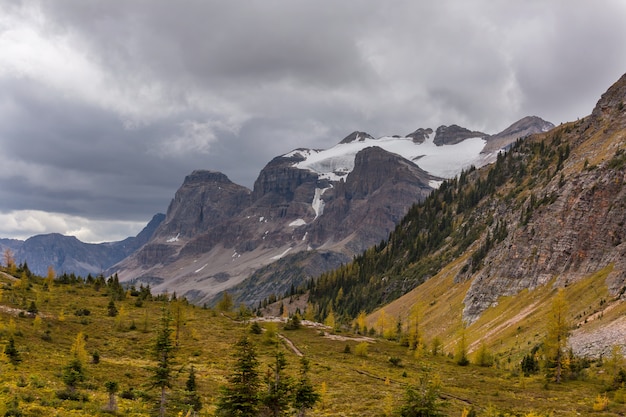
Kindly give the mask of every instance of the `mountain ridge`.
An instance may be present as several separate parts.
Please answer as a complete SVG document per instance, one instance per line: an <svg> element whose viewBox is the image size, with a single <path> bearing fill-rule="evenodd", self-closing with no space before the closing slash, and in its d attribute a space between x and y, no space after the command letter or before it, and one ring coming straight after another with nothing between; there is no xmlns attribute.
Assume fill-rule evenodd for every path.
<svg viewBox="0 0 626 417"><path fill-rule="evenodd" d="M287 282L274 282L272 292L279 293L292 284L299 285L312 277L311 271L319 272L320 268L309 268L304 264L319 262L327 268L337 267L358 253L386 238L411 205L427 196L443 179L440 174L448 176L467 166L488 163L492 155L481 154L489 135L457 127L450 130L446 140L455 145L435 144L436 134L432 129L419 129L405 137L393 136L374 137L364 132L355 131L331 148L323 150L299 148L274 158L261 170L252 190L234 184L218 173L201 175L219 175L222 182L218 185L210 180L196 182L193 188L187 178L172 200L165 220L151 241L140 250L108 271L119 275L122 281L150 284L155 291L175 291L198 303L213 302L223 290L234 291L238 300L253 305L269 295L266 290L258 290L248 281L256 279L255 272L277 261L275 274L283 276L290 267L300 272ZM227 190L237 196L223 207L220 202L208 207L211 195L223 194ZM216 211L210 225L199 218L212 210ZM309 253L294 258L292 265L288 260L300 252ZM441 172L431 173L439 166L446 166ZM414 140L421 132L425 140Z"/></svg>

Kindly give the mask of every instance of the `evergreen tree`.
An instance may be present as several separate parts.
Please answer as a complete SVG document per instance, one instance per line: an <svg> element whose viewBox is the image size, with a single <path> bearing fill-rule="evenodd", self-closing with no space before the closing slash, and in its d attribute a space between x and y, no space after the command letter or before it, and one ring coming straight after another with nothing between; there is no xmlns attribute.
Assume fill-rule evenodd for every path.
<svg viewBox="0 0 626 417"><path fill-rule="evenodd" d="M70 360L70 362L63 368L62 379L66 386L67 390L66 397L70 399L77 399L76 395L76 391L78 386L80 382L84 381L85 375L83 365L81 361L75 357Z"/></svg>
<svg viewBox="0 0 626 417"><path fill-rule="evenodd" d="M187 406L189 406L194 413L194 416L202 407L202 403L199 395L197 392L197 385L196 381L195 370L193 366L191 366L188 378L185 385L184 402Z"/></svg>
<svg viewBox="0 0 626 417"><path fill-rule="evenodd" d="M11 363L15 366L19 364L22 361L21 356L15 345L14 338L11 336L8 341L7 345L5 347L4 352L7 357Z"/></svg>
<svg viewBox="0 0 626 417"><path fill-rule="evenodd" d="M412 385L408 385L405 391L403 402L395 414L401 417L435 417L444 416L441 410L443 404L439 398L441 387L438 379L431 379L427 375L420 377L418 384Z"/></svg>
<svg viewBox="0 0 626 417"><path fill-rule="evenodd" d="M216 416L235 417L251 417L256 416L259 409L259 387L260 383L258 371L258 362L255 348L249 337L245 336L235 344L236 351L235 355L236 361L234 370L229 379L229 384L221 389L221 395L218 401L216 412Z"/></svg>
<svg viewBox="0 0 626 417"><path fill-rule="evenodd" d="M287 364L284 353L278 351L275 355L275 363L271 365L266 375L267 392L262 397L262 403L267 412L266 414L273 417L285 416L290 406L292 394L292 385L290 379L285 376L283 372Z"/></svg>
<svg viewBox="0 0 626 417"><path fill-rule="evenodd" d="M174 376L172 375L173 371L175 347L172 341L172 335L173 331L170 325L172 320L169 311L164 309L162 313L161 322L161 326L158 332L153 348L153 353L157 363L155 367L150 368L153 374L151 378L152 387L160 390L158 409L159 409L159 417L165 416L167 397L167 389L171 388Z"/></svg>
<svg viewBox="0 0 626 417"><path fill-rule="evenodd" d="M295 386L294 393L293 406L297 411L299 417L305 417L306 410L312 408L321 398L320 394L316 392L308 377L309 366L309 362L307 358L303 356L300 361L300 376Z"/></svg>
<svg viewBox="0 0 626 417"><path fill-rule="evenodd" d="M106 410L109 411L113 412L117 411L117 406L116 397L115 395L118 390L118 383L114 381L108 381L104 384L106 389L109 396L109 398Z"/></svg>
<svg viewBox="0 0 626 417"><path fill-rule="evenodd" d="M107 309L107 315L110 317L114 317L118 315L118 311L114 301L115 300L111 299L108 304Z"/></svg>

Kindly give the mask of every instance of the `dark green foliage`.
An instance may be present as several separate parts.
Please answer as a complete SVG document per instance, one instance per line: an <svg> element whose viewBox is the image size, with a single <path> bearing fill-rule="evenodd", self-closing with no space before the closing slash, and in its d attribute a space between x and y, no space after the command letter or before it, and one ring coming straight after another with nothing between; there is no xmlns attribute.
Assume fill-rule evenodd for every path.
<svg viewBox="0 0 626 417"><path fill-rule="evenodd" d="M17 397L13 397L11 400L6 403L6 410L4 414L5 417L22 417L23 415L22 411L20 409L19 405L19 401Z"/></svg>
<svg viewBox="0 0 626 417"><path fill-rule="evenodd" d="M258 334L256 335L262 334L262 328L260 325L257 321L256 321L252 323L250 327L250 332L253 334Z"/></svg>
<svg viewBox="0 0 626 417"><path fill-rule="evenodd" d="M428 378L428 376L422 376L418 384L412 385L408 385L405 391L403 402L396 412L396 415L403 417L437 417L446 415L441 412L443 404L439 397L441 389L439 383Z"/></svg>
<svg viewBox="0 0 626 417"><path fill-rule="evenodd" d="M113 299L111 299L107 307L107 315L110 317L114 317L118 315L118 311Z"/></svg>
<svg viewBox="0 0 626 417"><path fill-rule="evenodd" d="M293 393L292 388L292 380L284 374L287 363L283 352L277 352L274 357L274 362L266 374L265 380L266 386L266 390L261 399L262 406L264 410L264 414L273 417L278 417L287 415L290 405Z"/></svg>
<svg viewBox="0 0 626 417"><path fill-rule="evenodd" d="M63 368L62 379L66 386L68 393L74 394L80 383L84 381L85 375L83 366L80 360L74 357L68 364L67 366Z"/></svg>
<svg viewBox="0 0 626 417"><path fill-rule="evenodd" d="M216 416L237 417L235 416L248 417L256 416L260 406L259 390L260 382L256 349L250 339L246 335L235 345L236 351L235 355L236 361L233 372L229 378L229 384L221 389L216 411Z"/></svg>
<svg viewBox="0 0 626 417"><path fill-rule="evenodd" d="M306 410L314 407L315 405L321 398L320 394L316 392L308 377L309 366L309 362L307 358L303 356L300 360L300 374L294 388L293 406L297 411L299 417L304 417Z"/></svg>
<svg viewBox="0 0 626 417"><path fill-rule="evenodd" d="M401 363L402 359L399 357L392 356L391 358L390 356L388 360L392 366L396 367L400 367L402 366Z"/></svg>
<svg viewBox="0 0 626 417"><path fill-rule="evenodd" d="M185 389L183 397L183 401L186 406L197 412L202 408L202 403L199 395L197 391L197 385L196 381L195 370L191 365L189 373L188 378L185 385Z"/></svg>
<svg viewBox="0 0 626 417"><path fill-rule="evenodd" d="M117 301L124 300L126 296L126 292L122 285L120 284L119 279L117 274L112 275L107 281L107 290L112 300Z"/></svg>
<svg viewBox="0 0 626 417"><path fill-rule="evenodd" d="M171 327L172 319L169 310L163 310L161 320L161 325L152 349L154 357L156 361L156 365L150 368L152 375L150 379L152 387L160 389L159 404L159 416L165 416L166 395L167 389L171 388L174 378L173 374L175 346L172 340L173 329Z"/></svg>
<svg viewBox="0 0 626 417"><path fill-rule="evenodd" d="M618 389L626 386L626 371L622 368L620 368L613 380L612 388L614 389Z"/></svg>
<svg viewBox="0 0 626 417"><path fill-rule="evenodd" d="M36 314L38 313L38 309L36 305L35 301L31 301L27 310L29 314Z"/></svg>
<svg viewBox="0 0 626 417"><path fill-rule="evenodd" d="M109 401L107 406L107 410L110 411L116 411L117 408L115 394L117 393L119 386L117 382L113 381L108 381L103 385L105 385L105 389L106 389L109 396Z"/></svg>
<svg viewBox="0 0 626 417"><path fill-rule="evenodd" d="M296 314L292 315L287 322L284 327L285 330L296 330L300 328L301 326L301 320L300 315L296 313Z"/></svg>
<svg viewBox="0 0 626 417"><path fill-rule="evenodd" d="M5 347L4 352L7 357L11 363L15 366L19 364L22 360L21 356L15 345L14 338L10 337L6 346Z"/></svg>

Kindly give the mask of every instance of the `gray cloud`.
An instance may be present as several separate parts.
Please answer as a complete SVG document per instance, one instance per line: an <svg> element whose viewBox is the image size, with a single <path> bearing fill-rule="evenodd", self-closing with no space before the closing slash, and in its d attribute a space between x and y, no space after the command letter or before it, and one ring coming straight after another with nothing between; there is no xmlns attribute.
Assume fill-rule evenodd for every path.
<svg viewBox="0 0 626 417"><path fill-rule="evenodd" d="M626 70L625 28L622 22L626 6L618 1L505 2L448 0L442 1L351 2L266 0L241 2L197 1L16 1L0 5L0 156L4 161L0 169L0 237L10 237L54 231L79 233L87 240L108 240L146 223L155 212L164 210L186 174L197 168L220 170L238 183L251 187L260 169L273 157L297 147L331 147L353 130L365 130L376 136L408 133L417 128L454 123L493 134L530 113L559 124L590 113L598 97Z"/></svg>

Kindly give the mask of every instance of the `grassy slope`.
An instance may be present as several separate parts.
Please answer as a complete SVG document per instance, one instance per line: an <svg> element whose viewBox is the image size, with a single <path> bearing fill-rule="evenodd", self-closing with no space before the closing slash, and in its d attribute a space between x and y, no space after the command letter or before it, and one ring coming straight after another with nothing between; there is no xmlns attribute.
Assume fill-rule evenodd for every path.
<svg viewBox="0 0 626 417"><path fill-rule="evenodd" d="M104 385L107 380L118 381L121 390L133 389L151 395L155 394L147 385L152 357L150 353L162 308L173 305L163 302L147 302L136 308L134 296L116 304L126 312L122 319L106 316L108 300L104 288L97 292L91 286L73 285L54 285L51 292L44 292L40 283L35 282L25 293L27 300L36 300L41 321L13 315L5 307L20 307L21 293L13 287L14 281L1 277L4 287L0 316L2 345L12 333L23 360L17 367L9 364L5 356L2 360L0 409L14 398L18 399L20 408L26 416L80 416L105 415L102 410L108 399ZM405 384L414 382L426 372L442 380L444 396L447 400L446 415L458 416L471 404L484 416L491 408L520 412L532 409L543 412L554 411L554 415L590 414L593 401L605 383L594 368L590 370L588 381L567 383L545 389L542 377L520 378L503 368L458 367L446 356L435 357L422 353L419 358L396 342L378 339L370 343L367 357L354 355L359 339L332 340L321 335L320 330L303 328L295 331L280 331L308 356L312 363L311 378L318 391L327 386L322 402L310 415L385 416L400 402ZM210 310L185 305L182 310L185 319L180 334L180 349L177 356L180 367L194 365L204 408L202 415L211 415L220 384L225 384L232 362L232 346L245 331L245 326ZM100 364L86 364L87 378L79 390L90 398L88 402L60 401L54 393L64 388L60 372L70 359L70 349L79 331L87 336L86 349L91 353L97 350L101 357ZM428 318L430 309L445 303L459 305L468 284L455 285L441 277L428 282L433 292L422 294L423 303L429 302L429 297L440 296L435 304L425 309L423 326L427 329L444 322L444 315ZM259 348L263 374L268 367L265 363L277 348L286 351L291 375L296 374L298 357L281 344L266 344L264 335L252 336ZM118 399L120 416L149 416L150 402L142 396L136 400ZM87 308L92 312L87 318L73 315L78 308ZM401 359L403 367L392 367L388 360L392 355ZM613 403L609 413L596 415L615 415L624 406ZM187 374L186 369L178 375L177 386L183 387ZM449 318L449 332L453 335L456 318ZM41 337L47 329L52 341L44 341ZM343 353L348 344L352 353ZM134 321L137 330L129 330Z"/></svg>

